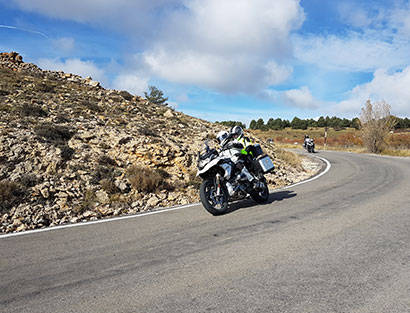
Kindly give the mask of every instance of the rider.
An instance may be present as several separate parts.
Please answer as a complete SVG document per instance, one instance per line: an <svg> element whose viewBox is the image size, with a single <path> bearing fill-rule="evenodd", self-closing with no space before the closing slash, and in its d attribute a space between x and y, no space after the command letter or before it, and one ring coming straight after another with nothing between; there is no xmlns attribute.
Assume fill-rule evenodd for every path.
<svg viewBox="0 0 410 313"><path fill-rule="evenodd" d="M309 135L306 134L304 138L304 142L303 146L306 148L307 141L310 139Z"/></svg>
<svg viewBox="0 0 410 313"><path fill-rule="evenodd" d="M253 152L254 146L252 142L248 137L244 136L243 130L241 126L235 126L231 128L230 133L233 138L238 142L242 144L243 148L242 147L241 153L244 157L245 161L245 165L248 169L257 174L259 174L260 170L261 170L259 165L255 162L253 157L254 153Z"/></svg>
<svg viewBox="0 0 410 313"><path fill-rule="evenodd" d="M217 138L222 149L230 149L232 148L241 149L241 156L242 154L243 146L240 142L236 140L231 139L235 138L233 134L225 131L221 131L217 134ZM245 179L245 177L248 181L252 182L254 179L253 175L248 171L246 164L246 160L244 158L245 164L245 165L241 162L236 162L235 165L241 171L239 175L240 175L241 179ZM242 158L238 158L238 160L240 159L244 159Z"/></svg>

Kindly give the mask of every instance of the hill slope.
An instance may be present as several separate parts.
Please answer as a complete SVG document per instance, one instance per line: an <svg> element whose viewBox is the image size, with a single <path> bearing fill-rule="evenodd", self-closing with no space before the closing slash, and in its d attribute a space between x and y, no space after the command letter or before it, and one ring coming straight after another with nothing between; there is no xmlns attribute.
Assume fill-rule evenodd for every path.
<svg viewBox="0 0 410 313"><path fill-rule="evenodd" d="M45 71L30 63L24 63L18 53L1 53L0 61L0 232L9 232L119 215L130 214L149 209L199 201L198 192L198 182L195 178L196 168L196 155L206 139L213 139L222 126L188 116L165 107L152 104L142 97L132 95L125 91L103 89L99 84L91 79L61 72ZM271 186L284 186L312 175L312 170L291 166L278 157L274 145L262 143L263 149L275 160L276 172L267 176Z"/></svg>

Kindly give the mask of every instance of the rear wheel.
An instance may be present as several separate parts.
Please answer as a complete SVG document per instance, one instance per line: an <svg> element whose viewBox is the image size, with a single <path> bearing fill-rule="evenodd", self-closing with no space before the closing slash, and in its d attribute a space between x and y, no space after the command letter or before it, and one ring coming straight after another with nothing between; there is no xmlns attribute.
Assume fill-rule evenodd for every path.
<svg viewBox="0 0 410 313"><path fill-rule="evenodd" d="M209 212L214 215L220 215L225 213L228 207L228 194L225 188L223 187L220 188L220 195L217 194L217 189L214 180L208 179L203 181L200 187L200 198L203 205L205 209Z"/></svg>

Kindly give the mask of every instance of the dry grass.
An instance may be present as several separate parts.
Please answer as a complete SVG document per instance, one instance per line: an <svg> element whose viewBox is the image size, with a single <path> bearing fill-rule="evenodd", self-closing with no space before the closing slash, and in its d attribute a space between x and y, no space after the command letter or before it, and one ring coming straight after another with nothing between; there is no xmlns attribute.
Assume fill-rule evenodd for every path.
<svg viewBox="0 0 410 313"><path fill-rule="evenodd" d="M405 157L410 157L410 149L402 149L398 150L392 149L386 149L381 152L382 155L396 156Z"/></svg>
<svg viewBox="0 0 410 313"><path fill-rule="evenodd" d="M141 192L154 192L159 189L159 188L163 183L163 179L159 173L151 169L146 167L136 166L131 166L126 170L128 180L131 184L132 188Z"/></svg>
<svg viewBox="0 0 410 313"><path fill-rule="evenodd" d="M303 170L301 157L293 152L280 149L279 148L276 152L277 157L293 167L297 169Z"/></svg>
<svg viewBox="0 0 410 313"><path fill-rule="evenodd" d="M87 189L84 195L83 200L79 207L75 207L74 210L76 213L80 213L85 212L85 211L94 209L97 199L95 192L91 189Z"/></svg>
<svg viewBox="0 0 410 313"><path fill-rule="evenodd" d="M345 151L359 153L367 153L360 135L360 131L352 128L348 128L336 131L332 128L328 129L327 145L324 147L324 136L325 132L324 128L310 128L307 130L294 130L290 128L287 128L283 130L273 131L274 130L264 131L257 130L251 132L256 136L264 140L273 139L275 145L279 148L283 149L302 148L303 139L305 134L308 134L310 137L315 139L316 150L330 150ZM381 152L382 155L403 156L409 156L410 146L410 132L406 131L399 132L398 131L389 134L386 139L386 144Z"/></svg>
<svg viewBox="0 0 410 313"><path fill-rule="evenodd" d="M100 181L100 184L103 190L105 191L110 195L115 194L120 192L119 188L116 186L114 181L110 179L105 178Z"/></svg>

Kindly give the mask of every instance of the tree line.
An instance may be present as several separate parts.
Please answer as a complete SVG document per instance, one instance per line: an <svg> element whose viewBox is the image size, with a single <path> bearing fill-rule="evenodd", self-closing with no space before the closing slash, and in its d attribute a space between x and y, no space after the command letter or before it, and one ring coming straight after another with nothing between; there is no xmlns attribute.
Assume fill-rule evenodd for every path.
<svg viewBox="0 0 410 313"><path fill-rule="evenodd" d="M253 120L250 122L249 129L270 130L281 130L285 128L290 127L293 129L300 129L304 130L310 127L331 127L335 129L350 128L360 129L360 121L357 117L352 119L342 118L344 119L335 116L331 117L327 116L325 117L321 116L318 120L310 119L302 119L295 117L290 121L285 119L283 120L280 118L271 118L265 123L263 119ZM395 117L396 122L395 129L405 129L410 128L410 118L401 118ZM233 123L239 123L241 122L229 121L233 126Z"/></svg>

